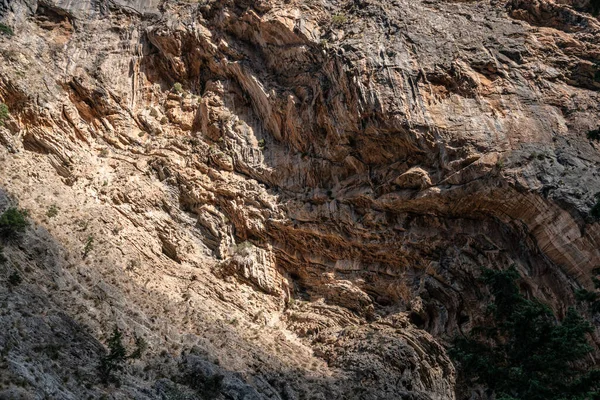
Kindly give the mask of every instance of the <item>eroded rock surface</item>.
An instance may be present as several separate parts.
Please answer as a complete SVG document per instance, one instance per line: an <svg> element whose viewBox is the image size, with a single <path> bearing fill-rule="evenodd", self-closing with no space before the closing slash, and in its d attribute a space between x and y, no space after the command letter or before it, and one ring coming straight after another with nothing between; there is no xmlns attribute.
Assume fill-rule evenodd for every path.
<svg viewBox="0 0 600 400"><path fill-rule="evenodd" d="M600 189L598 143L587 139L587 132L598 128L600 101L600 22L585 11L588 2L518 1L367 0L355 1L61 1L3 0L0 10L15 34L0 36L0 98L11 111L0 130L0 184L36 223L21 245L7 244L2 277L16 270L26 278L16 289L6 284L0 288L5 305L0 343L15 342L4 354L3 396L78 398L106 395L118 398L192 398L196 395L186 378L191 371L208 379L222 375L221 398L316 399L455 399L455 372L442 344L483 317L481 269L516 266L525 277L524 291L543 300L561 315L574 302L573 289L591 286L594 269L600 266L600 227L588 214ZM128 367L119 388L102 386L94 377L95 365L113 325L149 341L148 354ZM39 319L38 341L51 346L49 360L36 355L37 339L30 338ZM38 307L22 320L25 307ZM56 372L57 361L69 368Z"/></svg>

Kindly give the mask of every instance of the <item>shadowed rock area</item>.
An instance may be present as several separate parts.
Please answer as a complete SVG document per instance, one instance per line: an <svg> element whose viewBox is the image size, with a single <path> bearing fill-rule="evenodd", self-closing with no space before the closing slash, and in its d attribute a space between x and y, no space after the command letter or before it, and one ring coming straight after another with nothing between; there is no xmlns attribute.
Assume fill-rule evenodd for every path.
<svg viewBox="0 0 600 400"><path fill-rule="evenodd" d="M482 270L516 268L522 277L519 288L529 298L538 298L561 318L575 302L575 289L591 289L600 264L600 227L591 213L600 191L600 144L588 134L600 128L600 24L589 1L314 0L136 1L3 0L0 5L3 24L11 30L0 35L0 101L10 110L0 127L0 212L12 204L28 210L32 224L20 241L3 243L5 261L0 266L2 311L0 398L231 399L489 399L485 391L461 386L445 349L452 339L486 320L486 288L480 281ZM141 359L128 361L117 385L99 382L96 368L115 325L124 332L126 347L132 348L135 336L144 338L149 347ZM17 286L9 282L15 270L23 279ZM589 339L598 343L597 328ZM593 321L591 310L579 307Z"/></svg>

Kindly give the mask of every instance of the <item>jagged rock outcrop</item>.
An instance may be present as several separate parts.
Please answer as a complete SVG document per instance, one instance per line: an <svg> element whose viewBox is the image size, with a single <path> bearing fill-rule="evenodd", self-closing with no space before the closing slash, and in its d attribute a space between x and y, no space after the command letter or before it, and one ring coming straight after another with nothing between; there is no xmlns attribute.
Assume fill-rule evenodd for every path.
<svg viewBox="0 0 600 400"><path fill-rule="evenodd" d="M455 399L455 372L442 344L482 317L480 267L504 268L514 264L525 277L523 290L549 304L560 315L574 302L573 289L590 286L600 262L600 227L588 214L600 189L598 143L588 139L587 132L598 128L600 76L600 22L586 12L587 2L521 1L255 1L67 1L3 0L0 11L15 35L0 37L0 98L12 114L0 127L0 184L49 232L29 231L23 245L7 244L6 276L15 269L28 278L15 290L1 286L7 303L28 304L39 297L42 310L30 318L61 313L69 328L55 341L54 320L44 322L39 341L58 344L61 363L78 356L82 379L65 382L62 373L51 375L52 362L22 362L32 356L33 342L0 332L0 341L14 340L16 347L5 355L11 371L3 388L5 395L82 397L104 393L115 398L161 398L194 396L189 370L206 378L223 376L221 395L231 398L310 399ZM146 338L150 347L145 359L130 366L120 388L106 388L93 380L93 365L103 350L100 344L114 326ZM54 261L37 258L28 242L42 239L61 251ZM4 317L6 326L17 326L19 311L11 309ZM86 354L71 356L71 346Z"/></svg>

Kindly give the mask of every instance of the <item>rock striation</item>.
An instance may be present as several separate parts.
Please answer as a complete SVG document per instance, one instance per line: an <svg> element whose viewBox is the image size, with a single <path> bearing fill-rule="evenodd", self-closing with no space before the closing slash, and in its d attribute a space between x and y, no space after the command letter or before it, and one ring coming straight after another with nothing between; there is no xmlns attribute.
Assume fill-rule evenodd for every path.
<svg viewBox="0 0 600 400"><path fill-rule="evenodd" d="M16 271L25 279L18 286L0 285L2 304L0 398L196 398L195 375L219 384L215 399L486 399L485 394L456 387L455 371L443 345L485 316L480 269L516 267L524 277L523 291L544 301L561 316L574 303L574 289L589 288L600 264L600 225L589 215L600 189L600 144L587 136L600 125L600 22L590 14L587 1L301 0L133 1L2 0L0 14L14 33L0 36L0 99L11 112L0 128L0 205L19 204L35 223L20 242L5 244L1 279ZM129 363L118 387L101 385L94 372L114 325L125 331L129 346L136 334L150 345L144 358Z"/></svg>

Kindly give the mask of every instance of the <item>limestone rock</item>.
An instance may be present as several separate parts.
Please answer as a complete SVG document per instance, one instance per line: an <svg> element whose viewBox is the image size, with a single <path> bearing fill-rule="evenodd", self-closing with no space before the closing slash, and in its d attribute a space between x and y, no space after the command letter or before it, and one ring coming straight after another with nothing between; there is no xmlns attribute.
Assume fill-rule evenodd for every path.
<svg viewBox="0 0 600 400"><path fill-rule="evenodd" d="M28 210L33 224L20 242L2 244L6 262L0 263L2 369L0 397L59 398L192 398L212 384L218 398L313 399L455 399L456 374L443 346L458 333L467 331L485 316L480 269L516 267L524 277L522 288L561 315L575 303L573 289L592 286L600 261L600 225L590 214L600 188L600 145L586 135L599 127L600 25L587 0L488 1L384 0L303 2L299 0L116 1L0 0L0 17L15 35L0 34L0 99L11 113L0 125L0 212L13 203ZM115 325L124 331L128 349L138 335L148 342L148 354L126 366L120 388L102 385L94 376L107 338ZM8 283L14 271L24 280L17 286Z"/></svg>

